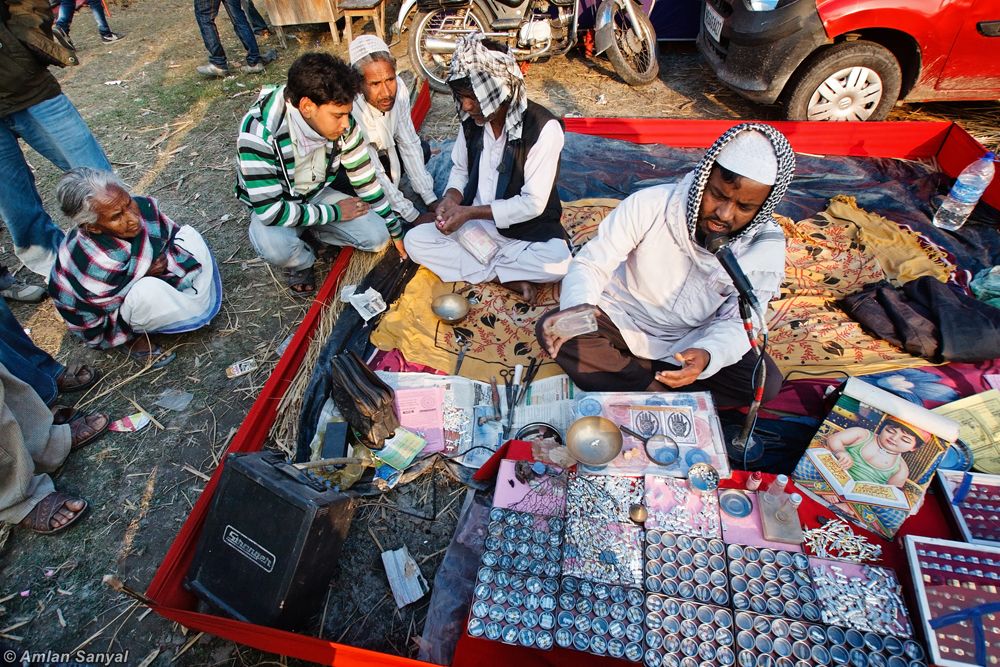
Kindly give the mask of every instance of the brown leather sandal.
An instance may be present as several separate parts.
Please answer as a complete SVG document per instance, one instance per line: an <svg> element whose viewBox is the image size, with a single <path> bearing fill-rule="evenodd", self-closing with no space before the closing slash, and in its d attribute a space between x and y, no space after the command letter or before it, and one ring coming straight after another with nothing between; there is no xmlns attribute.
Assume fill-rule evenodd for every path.
<svg viewBox="0 0 1000 667"><path fill-rule="evenodd" d="M99 413L94 413L87 415L83 415L76 418L69 422L72 436L71 441L71 451L76 451L90 444L98 439L107 431L111 420L107 414Z"/></svg>
<svg viewBox="0 0 1000 667"><path fill-rule="evenodd" d="M82 391L91 387L100 379L101 373L97 370L85 364L79 363L72 363L66 367L57 380L57 388L60 393L69 393Z"/></svg>
<svg viewBox="0 0 1000 667"><path fill-rule="evenodd" d="M60 492L54 491L40 501L20 523L20 526L37 533L46 535L58 533L70 527L87 511L88 503L83 499ZM53 528L52 520L58 512L65 508L74 514L65 524ZM83 506L79 511L69 510L66 506L66 502L83 501Z"/></svg>

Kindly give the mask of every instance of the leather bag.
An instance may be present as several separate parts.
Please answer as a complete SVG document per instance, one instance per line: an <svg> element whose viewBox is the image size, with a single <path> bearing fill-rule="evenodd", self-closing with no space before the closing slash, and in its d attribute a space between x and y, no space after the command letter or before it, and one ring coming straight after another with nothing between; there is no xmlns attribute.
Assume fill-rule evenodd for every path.
<svg viewBox="0 0 1000 667"><path fill-rule="evenodd" d="M332 360L331 377L331 397L344 418L351 427L360 443L373 450L383 449L385 439L391 437L400 424L395 410L393 389L386 384L351 350L335 355Z"/></svg>

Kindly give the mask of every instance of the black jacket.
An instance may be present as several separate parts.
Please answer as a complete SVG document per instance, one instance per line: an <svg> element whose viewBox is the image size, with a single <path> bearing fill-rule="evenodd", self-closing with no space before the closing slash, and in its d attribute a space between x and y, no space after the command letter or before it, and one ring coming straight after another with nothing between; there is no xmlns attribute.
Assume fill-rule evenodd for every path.
<svg viewBox="0 0 1000 667"><path fill-rule="evenodd" d="M47 67L26 44L42 45L53 40L44 31L51 32L52 14L47 0L0 0L0 117L4 117L59 95L61 91L60 85Z"/></svg>
<svg viewBox="0 0 1000 667"><path fill-rule="evenodd" d="M563 122L545 108L529 100L524 116L522 135L519 140L507 142L499 169L496 199L508 199L518 195L524 185L524 167L530 150L536 142L545 124L554 119ZM561 224L561 206L556 185L559 177L558 167L545 208L536 218L496 231L508 238L532 242L547 241L556 238L566 239L567 235ZM475 198L478 187L480 158L483 148L483 129L470 118L462 122L468 154L469 179L463 194L463 205L471 205Z"/></svg>

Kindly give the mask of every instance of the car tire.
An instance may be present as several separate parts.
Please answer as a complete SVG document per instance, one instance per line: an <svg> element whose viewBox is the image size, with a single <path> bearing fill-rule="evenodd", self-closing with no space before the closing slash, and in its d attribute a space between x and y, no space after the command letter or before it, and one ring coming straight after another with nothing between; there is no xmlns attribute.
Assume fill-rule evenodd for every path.
<svg viewBox="0 0 1000 667"><path fill-rule="evenodd" d="M829 46L811 56L794 76L786 89L784 108L786 119L793 120L845 121L850 120L885 120L897 100L901 89L902 75L898 61L889 50L873 42L858 40Z"/></svg>

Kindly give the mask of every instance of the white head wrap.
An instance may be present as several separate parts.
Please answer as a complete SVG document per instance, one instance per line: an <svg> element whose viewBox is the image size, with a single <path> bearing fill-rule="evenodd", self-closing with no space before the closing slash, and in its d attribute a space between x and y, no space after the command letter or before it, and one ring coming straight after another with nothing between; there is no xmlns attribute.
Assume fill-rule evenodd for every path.
<svg viewBox="0 0 1000 667"><path fill-rule="evenodd" d="M354 66L363 58L370 55L383 52L390 53L388 45L381 39L374 35L366 34L357 37L352 40L349 46L349 56L351 65Z"/></svg>
<svg viewBox="0 0 1000 667"><path fill-rule="evenodd" d="M485 37L482 33L472 33L458 39L450 66L448 82L468 78L484 116L489 118L505 103L509 103L505 123L508 141L520 140L523 127L523 116L528 103L523 76L515 58L508 52L494 51L482 43ZM461 104L456 100L460 118L463 122L469 117L461 108Z"/></svg>
<svg viewBox="0 0 1000 667"><path fill-rule="evenodd" d="M766 185L774 185L776 180L778 166L774 148L770 140L758 130L751 130L742 132L733 137L724 147L716 159L717 164L737 174Z"/></svg>

